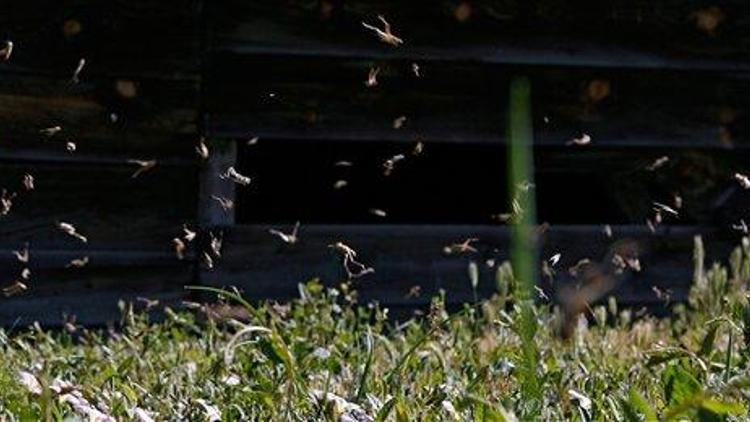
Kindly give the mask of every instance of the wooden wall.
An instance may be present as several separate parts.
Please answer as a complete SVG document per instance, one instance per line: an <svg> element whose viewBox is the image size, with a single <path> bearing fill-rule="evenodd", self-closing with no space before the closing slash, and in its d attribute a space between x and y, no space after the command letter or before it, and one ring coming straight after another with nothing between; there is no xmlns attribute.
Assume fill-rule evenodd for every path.
<svg viewBox="0 0 750 422"><path fill-rule="evenodd" d="M0 187L18 194L8 215L0 216L0 282L10 285L24 267L11 252L30 244L28 292L0 300L1 324L60 323L63 314L76 314L82 322L101 323L117 319L117 301L141 296L176 303L187 297L184 284L238 285L252 298L288 298L296 293L296 284L317 276L330 285L343 281L340 259L327 245L341 240L355 248L376 273L356 281L363 300L377 299L394 306L418 306L442 288L454 304L471 298L466 267L471 259L481 263L480 293L492 293L494 272L485 261L507 259L507 229L491 216L506 211L505 119L509 79L520 74L531 79L539 216L552 227L542 241L543 257L562 252L561 269L583 258L602 259L615 240L633 239L642 246L644 270L617 287L618 298L627 303L656 303L653 285L684 298L690 279L692 235L704 233L712 256L722 257L739 236L728 227L747 214L732 175L746 166L750 134L750 36L747 5L742 1L586 2L575 8L558 1L418 1L410 2L323 0L310 2L177 0L172 2L14 1L0 15L0 39L14 42L10 60L0 62ZM652 234L645 226L653 201L668 202L676 191L685 199L682 215ZM377 14L385 15L405 44L397 48L381 43L360 22L377 23ZM445 256L443 246L477 236L479 252L465 256ZM178 260L171 239L181 235L183 225L202 232ZM268 233L269 228L289 230L296 220L302 221L299 244L287 245ZM223 233L223 248L210 270L203 259L211 234ZM254 179L250 186L238 186L218 177L230 164ZM89 239L85 245L55 228L62 221L74 224ZM401 152L409 157L384 177L382 162ZM157 166L133 179L135 160L157 160ZM207 161L197 156L194 148L203 137L212 153ZM669 154L670 162L656 173L646 170L650 162ZM572 148L565 143L586 132L592 145ZM33 174L37 189L26 193L21 184L24 174ZM379 67L378 86L365 87L368 70ZM214 195L235 201L234 210L222 210ZM90 257L86 268L68 268L71 259ZM613 224L613 239L601 234L606 223ZM418 141L425 146L421 156L410 155ZM76 82L71 79L82 58L86 60ZM62 129L50 137L39 131L57 126ZM334 166L341 159L354 162L350 169ZM332 185L343 178L350 185L337 191ZM403 127L395 130L393 121L406 116ZM385 217L374 216L372 207L388 211ZM67 152L66 142L75 142L76 152ZM407 295L418 284L423 295Z"/></svg>

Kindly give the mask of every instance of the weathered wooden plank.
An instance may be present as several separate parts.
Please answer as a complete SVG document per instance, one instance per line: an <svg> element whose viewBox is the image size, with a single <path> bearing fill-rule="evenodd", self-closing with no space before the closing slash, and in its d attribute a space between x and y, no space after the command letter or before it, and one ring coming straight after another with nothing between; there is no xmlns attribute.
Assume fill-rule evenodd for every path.
<svg viewBox="0 0 750 422"><path fill-rule="evenodd" d="M207 5L207 15L217 48L250 54L306 55L336 57L362 57L384 59L456 60L492 63L517 63L639 68L658 68L748 71L747 52L743 47L747 39L746 4L734 1L711 7L688 1L669 5L587 2L572 7L555 1L530 4L526 2L411 2L407 4L388 2L287 2L283 5L270 1L243 2L235 1ZM380 43L374 34L361 26L362 21L378 24L375 17L381 13L392 23L394 33L406 40L401 48L393 48Z"/></svg>
<svg viewBox="0 0 750 422"><path fill-rule="evenodd" d="M26 327L37 321L43 326L48 327L61 326L75 317L74 324L89 327L99 327L107 325L114 325L121 321L122 314L118 306L119 302L136 304L135 309L144 309L144 303L140 299L158 300L160 306L178 307L183 299L187 299L184 289L174 289L172 285L162 290L154 287L153 280L151 284L139 285L132 289L124 289L120 287L113 290L99 291L93 289L74 291L68 294L41 297L23 296L9 300L0 298L0 325L7 328ZM182 276L177 279L182 280Z"/></svg>
<svg viewBox="0 0 750 422"><path fill-rule="evenodd" d="M562 145L583 133L588 133L596 144L611 146L655 146L670 147L743 148L750 145L750 101L750 81L721 75L688 74L660 71L627 72L622 70L551 68L503 68L442 62L422 64L419 78L415 77L407 60L390 63L367 60L327 60L217 55L211 63L206 81L206 131L210 136L239 138L256 135L266 138L363 141L401 141L419 138L435 141L467 143L503 143L502 106L495 99L505 96L511 71L520 71L531 76L534 89L535 142L540 145ZM381 68L378 86L367 88L364 83L370 68ZM406 116L403 128L393 129L394 119Z"/></svg>
<svg viewBox="0 0 750 422"><path fill-rule="evenodd" d="M237 158L237 146L235 142L224 140L217 140L212 142L208 141L205 144L209 151L209 155L202 165L199 176L198 211L198 223L203 227L230 226L235 223L235 211L234 204L236 200L236 186L235 182L223 176L227 173L228 169L236 166Z"/></svg>
<svg viewBox="0 0 750 422"><path fill-rule="evenodd" d="M121 78L101 78L86 80L74 85L65 80L56 80L46 76L14 75L4 74L0 79L0 128L4 135L3 147L7 148L50 149L56 144L62 149L67 140L75 141L83 152L114 153L162 152L177 156L194 156L193 146L196 139L198 112L198 83L190 81L162 81L153 79L135 78L131 75ZM52 136L42 135L41 130L58 126L62 129Z"/></svg>
<svg viewBox="0 0 750 422"><path fill-rule="evenodd" d="M171 251L171 238L181 234L182 224L194 222L197 184L197 168L181 166L156 166L135 178L131 177L141 166L124 162L118 165L96 163L88 164L67 164L36 162L0 162L0 187L18 193L8 214L0 217L0 246L16 249L23 242L31 242L34 248L73 249L83 251L93 249L118 249ZM85 244L63 233L55 225L61 221L73 224L89 241ZM27 191L22 186L23 175L28 173L34 177L35 190Z"/></svg>
<svg viewBox="0 0 750 422"><path fill-rule="evenodd" d="M76 316L76 322L90 326L116 322L120 320L119 300L137 302L135 307L142 308L146 305L137 298L156 299L161 301L160 305L173 305L188 296L182 286L193 283L193 263L192 254L185 260L177 260L172 251L126 250L106 250L38 249L31 243L28 263L19 262L11 249L0 250L0 287L4 288L13 284L24 268L30 269L30 278L24 282L28 289L8 297L0 296L0 325L7 327L16 325L25 326L37 320L46 326L58 326L66 322L65 316ZM86 266L76 267L70 264L71 260L80 260L86 258Z"/></svg>
<svg viewBox="0 0 750 422"><path fill-rule="evenodd" d="M477 261L480 269L479 294L490 295L495 289L494 272L485 262L493 259L495 265L508 258L508 229L504 227L481 226L391 225L302 225L299 243L289 246L267 232L269 226L243 226L225 231L223 254L214 271L202 273L202 280L208 284L219 286L232 285L240 287L248 297L255 299L283 299L297 295L297 284L317 277L328 285L335 285L346 278L340 256L328 246L340 240L355 249L359 260L375 269L374 273L355 280L354 285L363 300L373 300L400 305L422 303L441 289L445 290L451 302L470 300L472 295L467 269L470 260ZM715 229L683 226L661 228L654 236L643 226L614 226L612 239L606 238L601 226L553 226L543 236L541 246L543 258L559 252L563 255L557 267L561 280L570 278L566 269L585 257L595 261L604 259L614 242L630 239L638 245L642 272L632 276L613 293L622 292L624 299L653 299L652 286L684 293L690 282L692 239L695 234L704 234L710 256L725 257L733 241L717 236ZM474 244L478 253L445 255L444 247L474 237L480 239ZM414 286L420 286L421 298L408 294Z"/></svg>
<svg viewBox="0 0 750 422"><path fill-rule="evenodd" d="M200 67L200 47L202 31L200 0L184 0L168 2L131 1L121 0L104 3L90 0L64 1L43 0L31 2L13 2L5 6L0 20L1 36L15 43L11 60L0 65L0 69L47 74L67 78L71 77L80 59L85 58L87 63L81 74L82 81L93 75L109 75L148 76L163 79L195 79Z"/></svg>

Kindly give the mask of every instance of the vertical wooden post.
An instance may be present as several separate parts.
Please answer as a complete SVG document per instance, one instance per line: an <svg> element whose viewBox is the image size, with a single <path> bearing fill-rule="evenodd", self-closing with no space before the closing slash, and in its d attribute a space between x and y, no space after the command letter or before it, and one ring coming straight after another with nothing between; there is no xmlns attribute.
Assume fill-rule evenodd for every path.
<svg viewBox="0 0 750 422"><path fill-rule="evenodd" d="M236 184L229 180L222 179L220 175L230 167L236 165L237 151L236 143L232 140L215 140L208 145L210 154L200 172L199 190L198 219L201 229L210 229L216 227L231 227L235 221L235 212L233 208L225 210L215 198L223 198L230 201L236 201Z"/></svg>
<svg viewBox="0 0 750 422"><path fill-rule="evenodd" d="M199 232L196 271L195 275L197 284L208 285L218 285L218 277L212 268L206 268L203 259L203 252L210 250L210 237L209 233L215 229L231 228L235 222L235 212L234 207L226 210L216 198L234 202L236 198L236 184L232 181L220 177L228 168L236 165L237 155L237 146L234 140L215 140L208 144L209 150L209 156L201 169L199 177L198 216ZM218 261L215 265L219 265Z"/></svg>

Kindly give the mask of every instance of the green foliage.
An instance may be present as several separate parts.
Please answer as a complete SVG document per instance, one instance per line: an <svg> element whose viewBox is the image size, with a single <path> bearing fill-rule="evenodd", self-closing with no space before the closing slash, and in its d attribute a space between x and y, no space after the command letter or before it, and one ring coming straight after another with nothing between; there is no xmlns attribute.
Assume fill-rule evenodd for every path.
<svg viewBox="0 0 750 422"><path fill-rule="evenodd" d="M0 333L0 420L63 420L71 417L88 418L61 390L62 385L96 410L122 420L137 419L135 411L145 411L158 420L206 420L214 410L225 420L339 420L344 416L386 421L413 420L439 421L448 420L504 421L525 420L746 420L750 381L747 346L748 318L747 278L742 269L749 257L745 243L731 255L729 271L718 265L703 273L699 263L688 309L677 309L670 318L636 317L613 300L592 309L597 322L579 326L573 342L557 339L554 328L561 313L518 299L517 283L509 263L500 264L497 275L499 295L448 315L443 296L436 297L427 316L398 323L387 318L387 311L376 305L360 305L350 285L327 287L315 281L300 286L300 297L286 306L247 303L237 292L208 289L220 297L223 305L201 310L165 310L164 319L156 323L124 303L122 325L117 331L46 331L39 327ZM230 306L243 310L247 317L241 320L219 318L217 309Z"/></svg>

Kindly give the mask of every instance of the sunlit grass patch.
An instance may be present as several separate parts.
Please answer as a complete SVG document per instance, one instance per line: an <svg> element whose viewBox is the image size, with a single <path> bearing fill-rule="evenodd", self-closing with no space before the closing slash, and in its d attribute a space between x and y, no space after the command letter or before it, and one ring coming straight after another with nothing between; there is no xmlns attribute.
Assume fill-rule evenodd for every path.
<svg viewBox="0 0 750 422"><path fill-rule="evenodd" d="M32 329L0 333L0 411L6 419L60 419L73 415L91 418L137 420L189 419L196 420L431 420L524 420L534 411L525 402L523 388L525 372L517 370L525 358L517 326L521 313L514 304L512 275L507 265L502 265L498 278L501 295L453 313L446 312L443 297L436 297L424 318L398 323L388 318L387 310L376 305L358 304L351 284L329 287L314 281L300 287L300 297L289 304L250 304L230 290L217 293L226 303L245 308L243 320L218 318L216 310L166 311L164 321L156 323L124 303L121 329L114 331ZM746 418L750 377L747 370L750 320L747 291L750 257L747 240L731 257L729 267L696 265L696 281L688 304L677 305L668 319L639 316L610 299L579 319L574 335L565 341L557 334L562 318L558 309L535 305L531 311L539 326L535 338L539 355L536 375L542 391L541 419L610 420Z"/></svg>

